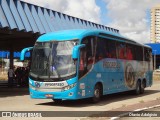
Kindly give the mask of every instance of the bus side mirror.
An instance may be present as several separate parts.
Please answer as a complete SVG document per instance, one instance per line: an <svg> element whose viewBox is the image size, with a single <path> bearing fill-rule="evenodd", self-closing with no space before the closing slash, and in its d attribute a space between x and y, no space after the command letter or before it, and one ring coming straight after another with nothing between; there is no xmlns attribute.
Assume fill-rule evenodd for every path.
<svg viewBox="0 0 160 120"><path fill-rule="evenodd" d="M83 44L82 44L80 45L74 46L72 53L72 58L73 60L77 60L79 55L79 50L87 45Z"/></svg>
<svg viewBox="0 0 160 120"><path fill-rule="evenodd" d="M27 47L29 48L25 48L21 51L20 60L23 61L25 57L25 53L33 49L33 47Z"/></svg>

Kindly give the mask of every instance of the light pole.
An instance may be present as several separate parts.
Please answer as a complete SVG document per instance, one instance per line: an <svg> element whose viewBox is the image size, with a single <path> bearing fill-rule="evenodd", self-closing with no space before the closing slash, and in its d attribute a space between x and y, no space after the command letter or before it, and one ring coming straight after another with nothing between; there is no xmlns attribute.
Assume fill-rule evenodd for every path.
<svg viewBox="0 0 160 120"><path fill-rule="evenodd" d="M156 50L152 50L154 51L154 71L156 68Z"/></svg>

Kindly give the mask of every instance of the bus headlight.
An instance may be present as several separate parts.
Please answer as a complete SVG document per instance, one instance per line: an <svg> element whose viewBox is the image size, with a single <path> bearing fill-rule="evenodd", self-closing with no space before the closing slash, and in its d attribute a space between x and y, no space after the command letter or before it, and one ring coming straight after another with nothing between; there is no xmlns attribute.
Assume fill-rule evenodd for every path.
<svg viewBox="0 0 160 120"><path fill-rule="evenodd" d="M68 86L63 87L62 90L63 91L69 90L70 89L76 86L76 83L74 83Z"/></svg>

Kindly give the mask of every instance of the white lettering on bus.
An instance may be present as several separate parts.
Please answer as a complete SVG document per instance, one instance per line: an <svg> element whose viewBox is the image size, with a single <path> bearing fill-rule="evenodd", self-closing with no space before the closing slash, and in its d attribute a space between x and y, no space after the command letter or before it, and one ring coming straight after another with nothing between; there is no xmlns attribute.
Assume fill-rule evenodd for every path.
<svg viewBox="0 0 160 120"><path fill-rule="evenodd" d="M113 61L104 61L103 63L103 67L106 68L120 68L120 63Z"/></svg>

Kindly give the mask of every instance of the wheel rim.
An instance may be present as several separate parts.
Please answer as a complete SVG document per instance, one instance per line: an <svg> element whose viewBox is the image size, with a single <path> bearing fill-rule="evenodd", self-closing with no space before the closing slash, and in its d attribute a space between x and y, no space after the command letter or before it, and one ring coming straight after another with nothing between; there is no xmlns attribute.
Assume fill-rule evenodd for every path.
<svg viewBox="0 0 160 120"><path fill-rule="evenodd" d="M95 97L98 98L100 97L100 90L98 89L96 89L94 93Z"/></svg>

